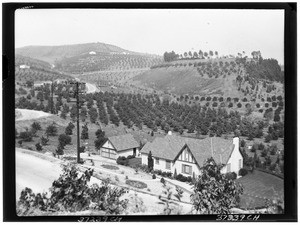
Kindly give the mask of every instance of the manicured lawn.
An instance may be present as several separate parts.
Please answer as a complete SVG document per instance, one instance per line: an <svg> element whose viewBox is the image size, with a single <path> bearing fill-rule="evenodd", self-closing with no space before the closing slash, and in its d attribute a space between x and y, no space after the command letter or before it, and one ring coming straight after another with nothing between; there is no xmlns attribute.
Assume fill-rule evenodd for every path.
<svg viewBox="0 0 300 225"><path fill-rule="evenodd" d="M269 174L259 171L255 170L252 174L250 173L236 181L243 185L244 189L244 193L241 197L240 208L259 208L265 206L266 199L272 199L278 197L283 200L284 192L284 180L273 175Z"/></svg>
<svg viewBox="0 0 300 225"><path fill-rule="evenodd" d="M133 158L128 160L128 164L131 166L141 165L142 161L141 163L141 158Z"/></svg>
<svg viewBox="0 0 300 225"><path fill-rule="evenodd" d="M119 167L111 165L104 164L102 165L101 166L107 169L114 170L118 170L119 168Z"/></svg>

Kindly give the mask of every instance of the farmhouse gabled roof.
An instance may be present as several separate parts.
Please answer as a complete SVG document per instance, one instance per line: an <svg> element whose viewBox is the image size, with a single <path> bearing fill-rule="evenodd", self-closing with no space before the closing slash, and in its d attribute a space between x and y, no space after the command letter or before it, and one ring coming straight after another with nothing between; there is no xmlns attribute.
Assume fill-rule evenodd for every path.
<svg viewBox="0 0 300 225"><path fill-rule="evenodd" d="M108 138L108 139L112 144L117 151L127 150L128 149L135 148L139 147L139 143L136 141L132 135L133 134L127 133L129 134L115 136L109 137Z"/></svg>
<svg viewBox="0 0 300 225"><path fill-rule="evenodd" d="M206 160L211 157L214 159L217 164L227 164L228 161L230 157L234 147L232 140L228 140L217 137L209 137L211 138L201 139L203 140L188 138L187 137L186 142L188 147L192 153L195 158L196 162L201 168Z"/></svg>
<svg viewBox="0 0 300 225"><path fill-rule="evenodd" d="M151 151L152 156L169 160L174 160L180 150L184 147L185 143L184 139L180 137L171 135L167 135L166 137L162 138L163 137L158 137L153 140L153 142L147 142L144 146L141 151L141 153L146 153L147 155Z"/></svg>
<svg viewBox="0 0 300 225"><path fill-rule="evenodd" d="M151 151L153 157L156 157L165 159L175 161L185 146L189 148L199 166L202 167L204 162L212 156L216 163L221 164L226 164L229 159L234 147L232 140L228 140L216 137L202 139L186 138L174 135L168 135L163 138L156 138L153 142L149 142L142 148L141 153L147 154Z"/></svg>

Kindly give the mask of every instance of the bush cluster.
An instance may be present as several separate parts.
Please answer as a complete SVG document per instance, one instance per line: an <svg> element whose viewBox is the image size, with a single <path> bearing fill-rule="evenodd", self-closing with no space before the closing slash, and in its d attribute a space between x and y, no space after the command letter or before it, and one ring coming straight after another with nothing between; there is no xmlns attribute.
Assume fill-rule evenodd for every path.
<svg viewBox="0 0 300 225"><path fill-rule="evenodd" d="M237 178L237 174L234 172L228 172L230 173L226 173L225 176L227 179L234 180Z"/></svg>
<svg viewBox="0 0 300 225"><path fill-rule="evenodd" d="M159 170L154 170L153 173L159 175L163 177L172 178L172 173L171 172L167 172Z"/></svg>
<svg viewBox="0 0 300 225"><path fill-rule="evenodd" d="M117 163L118 164L126 166L128 166L128 159L124 156L119 156L116 161Z"/></svg>
<svg viewBox="0 0 300 225"><path fill-rule="evenodd" d="M184 182L192 183L193 180L191 176L185 176L181 174L179 174L174 178L179 181Z"/></svg>
<svg viewBox="0 0 300 225"><path fill-rule="evenodd" d="M247 169L243 168L242 167L239 171L239 175L242 176L244 176L248 174L248 173Z"/></svg>

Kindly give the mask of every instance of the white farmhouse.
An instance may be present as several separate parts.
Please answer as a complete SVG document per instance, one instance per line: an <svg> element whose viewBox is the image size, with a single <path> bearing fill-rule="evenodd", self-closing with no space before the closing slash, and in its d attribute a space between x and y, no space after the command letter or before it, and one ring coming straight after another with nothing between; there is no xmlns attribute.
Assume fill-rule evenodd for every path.
<svg viewBox="0 0 300 225"><path fill-rule="evenodd" d="M90 55L96 55L96 52L94 51L89 52Z"/></svg>
<svg viewBox="0 0 300 225"><path fill-rule="evenodd" d="M137 157L140 155L139 149L140 145L139 144L134 138L131 134L124 134L126 135L113 136L108 138L108 140L104 143L100 149L100 152L99 152L102 157L104 157L112 159L116 159L120 156L124 156L126 157L130 155L133 155Z"/></svg>
<svg viewBox="0 0 300 225"><path fill-rule="evenodd" d="M23 64L24 65L20 65L19 68L22 69L29 69L30 67L30 66Z"/></svg>
<svg viewBox="0 0 300 225"><path fill-rule="evenodd" d="M141 150L142 164L148 164L148 157L150 150L154 160L154 170L161 170L166 172L170 172L187 176L192 176L194 177L200 175L200 169L208 158L213 158L217 164L222 164L223 166L220 173L235 172L237 175L239 171L243 166L243 158L239 150L239 138L237 137L233 138L233 140L228 140L216 137L208 138L200 140L201 139L186 138L174 135L167 135L163 138L159 137L152 142L148 142Z"/></svg>

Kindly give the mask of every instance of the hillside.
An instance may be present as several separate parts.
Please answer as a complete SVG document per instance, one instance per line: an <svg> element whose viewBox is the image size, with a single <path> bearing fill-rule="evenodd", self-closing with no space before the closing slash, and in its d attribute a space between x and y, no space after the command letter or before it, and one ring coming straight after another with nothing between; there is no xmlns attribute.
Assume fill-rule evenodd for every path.
<svg viewBox="0 0 300 225"><path fill-rule="evenodd" d="M97 71L111 71L120 70L118 71L133 69L149 68L154 65L162 63L162 58L158 56L142 54L123 53L109 52L93 52L91 53L86 53L68 58L64 58L60 60L55 62L56 69L66 72L74 74L79 74Z"/></svg>
<svg viewBox="0 0 300 225"><path fill-rule="evenodd" d="M139 75L135 76L132 80L134 84L138 86L149 87L159 91L167 92L180 95L184 94L205 96L208 95L218 95L228 97L249 97L250 99L255 98L267 98L270 94L283 95L283 84L279 82L282 78L282 74L275 72L279 71L277 67L267 70L263 68L264 64L269 65L271 60L267 60L263 61L262 65L254 62L241 62L234 58L230 59L213 59L209 60L205 59L185 60L179 60L154 66L149 70ZM259 69L263 70L261 74Z"/></svg>
<svg viewBox="0 0 300 225"><path fill-rule="evenodd" d="M20 55L16 55L15 60L15 77L16 81L26 82L27 81L45 81L59 79L71 79L74 77L71 77L71 76L56 70L48 63L40 60L34 59L29 57L25 57Z"/></svg>
<svg viewBox="0 0 300 225"><path fill-rule="evenodd" d="M92 61L100 56L100 59L96 59L96 63L102 60L109 60L113 57L121 58L117 56L127 56L137 58L140 56L143 58L157 58L161 59L162 57L155 56L126 50L116 46L108 44L98 42L96 43L75 44L71 45L51 46L29 46L18 48L16 50L16 54L33 58L45 61L51 64L58 64L58 66L61 66L60 61L64 65L75 64L81 67L82 65L78 65L78 60L83 61L87 60L88 62ZM96 56L92 60L87 56ZM66 69L63 67L59 68L68 71L71 69ZM90 65L85 65L86 68L90 68ZM87 71L96 71L88 69ZM107 68L103 68L99 70L103 70ZM112 57L109 59L108 55Z"/></svg>
<svg viewBox="0 0 300 225"><path fill-rule="evenodd" d="M68 57L72 57L78 55L87 53L91 51L107 53L112 52L117 52L122 53L120 52L130 53L130 51L125 50L116 46L102 43L97 43L76 44L72 45L50 46L29 46L18 48L16 50L16 54L27 56L33 58L39 59L53 64L56 60L60 60L60 59Z"/></svg>

